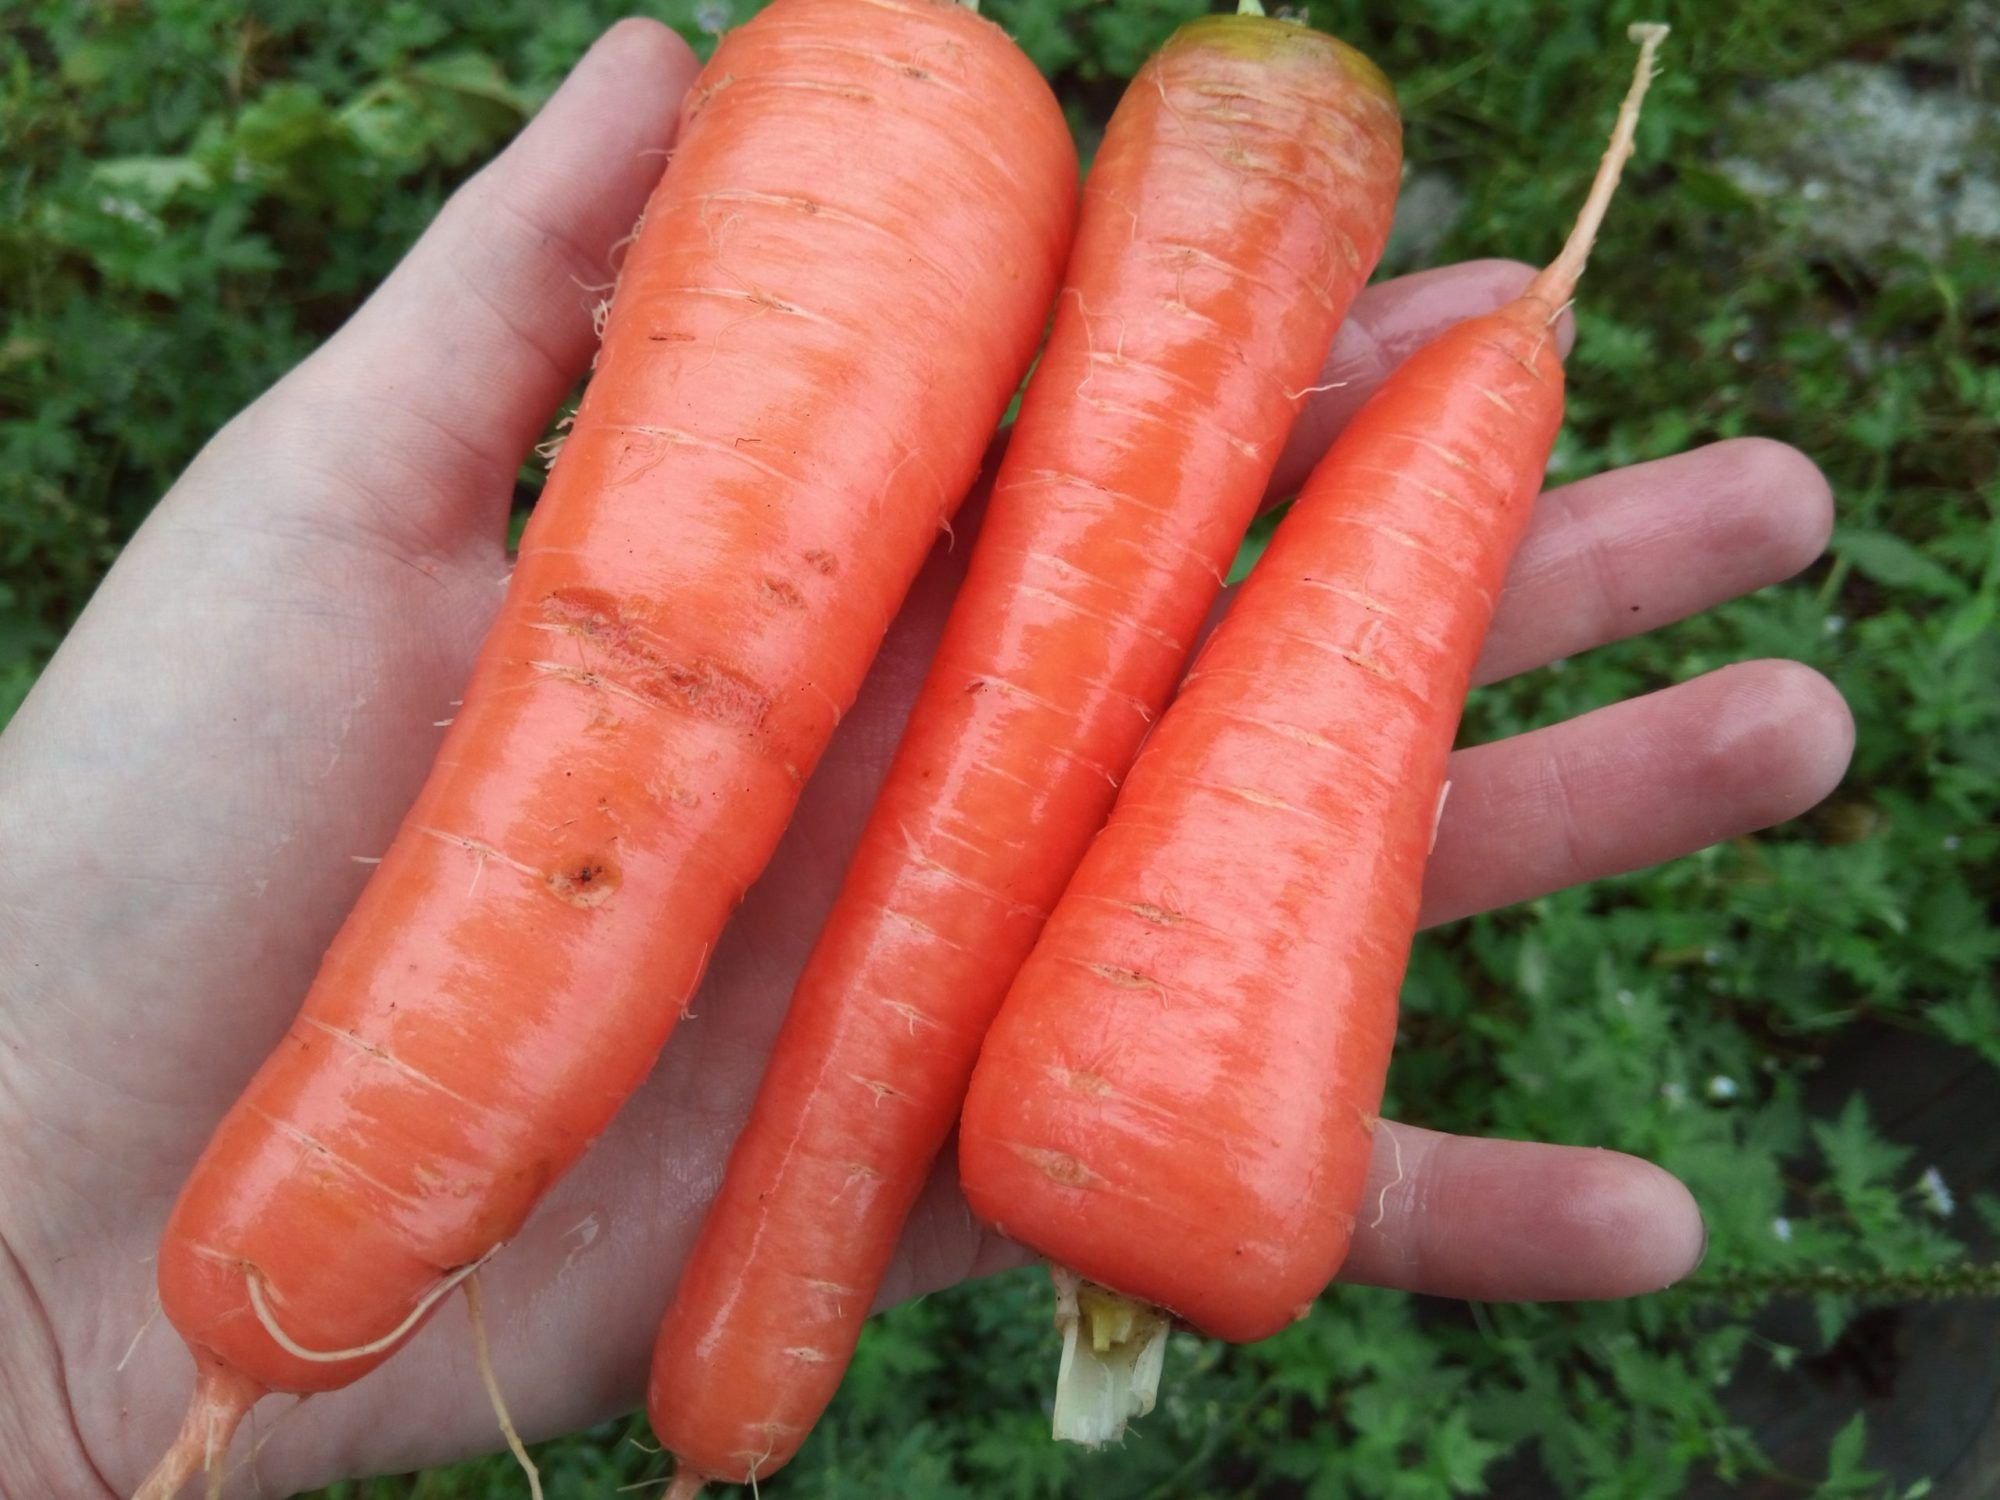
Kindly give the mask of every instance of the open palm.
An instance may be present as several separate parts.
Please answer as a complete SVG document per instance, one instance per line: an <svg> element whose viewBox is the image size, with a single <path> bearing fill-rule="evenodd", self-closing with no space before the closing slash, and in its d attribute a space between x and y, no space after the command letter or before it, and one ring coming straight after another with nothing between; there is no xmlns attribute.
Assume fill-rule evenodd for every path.
<svg viewBox="0 0 2000 1500"><path fill-rule="evenodd" d="M694 60L663 27L628 21L607 36L519 141L457 196L415 250L346 329L215 438L139 532L0 745L0 1492L87 1496L128 1491L176 1428L191 1378L187 1356L153 1309L151 1253L175 1191L217 1119L292 1017L318 959L418 786L502 591L506 515L517 466L590 356L588 296L657 173ZM501 1382L530 1437L581 1426L636 1401L654 1328L929 654L966 549L933 559L813 782L774 864L733 923L702 992L649 1084L486 1274ZM1795 814L1828 792L1846 762L1852 728L1833 688L1802 666L1744 664L1509 741L1461 752L1426 891L1426 920L1441 921L1677 855ZM1811 463L1777 444L1738 440L1547 494L1512 574L1479 676L1490 681L1684 615L1790 574L1818 553L1830 525L1827 491ZM1691 1270L1703 1243L1700 1217L1684 1188L1653 1166L1607 1152L1449 1138L1406 1125L1386 1131L1347 1277L1479 1298L1594 1297L1653 1290ZM382 1370L271 1425L282 1403L263 1407L257 1476L268 1491L441 1461L497 1441L455 1309ZM1331 354L1328 391L1300 422L1276 488L1291 486L1389 366L1429 334L1518 290L1524 270L1495 261L1430 272L1369 291ZM886 1295L901 1298L1019 1258L976 1226L942 1173L913 1222Z"/></svg>

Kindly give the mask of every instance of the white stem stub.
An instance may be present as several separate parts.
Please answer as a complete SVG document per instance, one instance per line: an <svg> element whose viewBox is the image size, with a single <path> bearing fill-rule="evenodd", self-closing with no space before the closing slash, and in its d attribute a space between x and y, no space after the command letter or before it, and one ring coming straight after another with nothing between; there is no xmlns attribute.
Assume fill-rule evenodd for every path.
<svg viewBox="0 0 2000 1500"><path fill-rule="evenodd" d="M1085 1281L1062 1267L1050 1268L1057 1295L1057 1325L1064 1338L1053 1415L1053 1437L1095 1447L1121 1438L1129 1418L1147 1415L1154 1408L1171 1321L1163 1311Z"/></svg>

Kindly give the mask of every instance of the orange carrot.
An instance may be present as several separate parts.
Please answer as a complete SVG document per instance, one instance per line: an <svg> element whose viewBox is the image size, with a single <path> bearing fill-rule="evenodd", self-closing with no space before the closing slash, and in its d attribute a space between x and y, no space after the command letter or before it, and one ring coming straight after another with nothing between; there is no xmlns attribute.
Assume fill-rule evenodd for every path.
<svg viewBox="0 0 2000 1500"><path fill-rule="evenodd" d="M187 1428L141 1493L168 1496L214 1453L261 1390L318 1391L350 1383L386 1357L509 1236L642 1079L692 992L725 919L762 868L918 566L967 485L1044 328L1076 210L1075 152L1051 91L995 25L942 0L780 0L722 42L684 107L680 140L623 271L594 377L526 536L510 590L428 782L330 950L293 1027L218 1128L176 1206L159 1255L162 1302L205 1372Z"/></svg>
<svg viewBox="0 0 2000 1500"><path fill-rule="evenodd" d="M1150 1405L1170 1317L1231 1341L1262 1339L1304 1314L1341 1265L1355 1223L1446 766L1471 670L1561 422L1563 377L1552 326L1569 300L1626 156L1662 28L1634 28L1644 50L1613 139L1572 238L1517 302L1451 329L1413 356L1367 404L1321 464L1142 753L1111 814L1018 976L980 1054L961 1123L960 1176L975 1212L1056 1263L1065 1343L1056 1435L1103 1442Z"/></svg>
<svg viewBox="0 0 2000 1500"><path fill-rule="evenodd" d="M1398 181L1400 130L1389 86L1372 64L1337 40L1295 25L1243 14L1185 25L1131 83L1094 162L1056 321L1009 445L967 581L833 912L803 973L753 1111L656 1344L649 1403L653 1425L680 1462L680 1496L701 1478L762 1479L790 1459L834 1392L916 1197L954 1122L981 1035L1170 691L1340 320L1382 250Z"/></svg>

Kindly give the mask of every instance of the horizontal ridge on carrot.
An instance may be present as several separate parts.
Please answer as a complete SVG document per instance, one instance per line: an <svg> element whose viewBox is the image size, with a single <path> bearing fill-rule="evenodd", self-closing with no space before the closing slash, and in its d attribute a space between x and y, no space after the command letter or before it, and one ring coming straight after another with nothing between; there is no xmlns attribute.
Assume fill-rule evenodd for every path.
<svg viewBox="0 0 2000 1500"><path fill-rule="evenodd" d="M949 1133L982 1033L1172 687L1343 315L1382 252L1400 170L1400 129L1389 84L1360 53L1325 35L1256 14L1201 18L1181 28L1129 85L1095 159L1057 316L1008 446L965 585L832 913L802 976L750 1118L656 1344L649 1403L653 1425L679 1462L678 1497L702 1479L761 1480L790 1458L835 1391L908 1215Z"/></svg>
<svg viewBox="0 0 2000 1500"><path fill-rule="evenodd" d="M1639 68L1589 197L1562 252L1514 303L1450 329L1410 357L1365 405L1320 465L1139 757L1112 812L1015 981L979 1057L960 1126L961 1182L976 1213L1056 1264L1064 1347L1055 1422L1057 1437L1104 1442L1150 1406L1171 1319L1232 1341L1262 1339L1304 1314L1341 1265L1356 1218L1450 749L1475 660L1561 423L1563 374L1552 326L1571 296L1625 158L1663 27L1637 27Z"/></svg>
<svg viewBox="0 0 2000 1500"><path fill-rule="evenodd" d="M140 1492L158 1500L217 1459L237 1421L264 1390L313 1392L346 1385L383 1360L508 1237L643 1078L696 985L722 924L764 864L920 563L966 487L1043 330L1076 212L1075 152L1050 89L998 27L945 0L779 0L721 43L684 106L679 141L622 271L594 376L527 532L506 599L427 783L325 958L296 1022L218 1128L174 1208L159 1255L160 1295L201 1372L186 1429Z"/></svg>

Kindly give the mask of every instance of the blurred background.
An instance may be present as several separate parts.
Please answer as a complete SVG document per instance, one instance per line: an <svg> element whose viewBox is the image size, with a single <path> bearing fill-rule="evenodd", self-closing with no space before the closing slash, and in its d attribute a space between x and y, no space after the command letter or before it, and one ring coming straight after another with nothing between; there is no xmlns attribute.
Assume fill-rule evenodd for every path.
<svg viewBox="0 0 2000 1500"><path fill-rule="evenodd" d="M1885 0L1752 0L1656 7L1675 27L1627 185L1591 268L1556 481L1742 433L1784 438L1820 460L1841 518L1831 553L1797 582L1476 695L1463 737L1484 741L1751 656L1798 657L1833 677L1861 723L1854 772L1832 800L1797 824L1429 935L1414 960L1389 1107L1431 1127L1619 1147L1662 1162L1693 1185L1713 1236L1699 1276L1671 1293L1617 1305L1479 1306L1336 1288L1311 1318L1264 1344L1235 1350L1176 1336L1163 1405L1120 1450L1088 1456L1045 1439L1053 1362L1045 1282L1024 1272L908 1306L874 1324L835 1408L772 1497L1639 1497L1722 1494L1959 1499L2000 1495L2000 992L2000 826L2000 4ZM342 322L462 179L514 131L597 33L626 8L661 16L704 51L754 0L404 0L379 4L12 3L0 40L0 712L3 723L128 533L212 431ZM1575 211L1628 68L1629 5L1576 0L1337 0L1310 17L1373 55L1401 90L1409 174L1384 275L1469 255L1546 259ZM986 0L1056 84L1086 155L1130 72L1202 0ZM602 1495L664 1474L636 1417L539 1451L552 1497ZM338 1487L327 1496L517 1496L520 1474L506 1460Z"/></svg>

